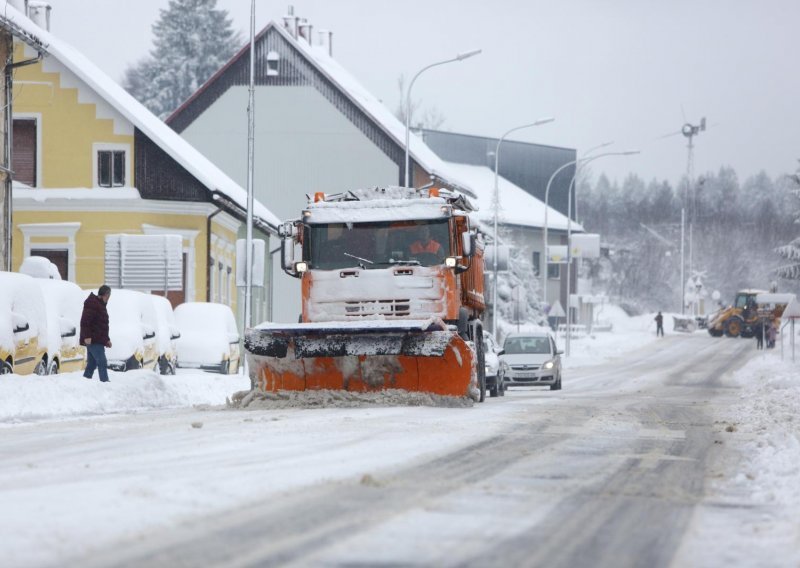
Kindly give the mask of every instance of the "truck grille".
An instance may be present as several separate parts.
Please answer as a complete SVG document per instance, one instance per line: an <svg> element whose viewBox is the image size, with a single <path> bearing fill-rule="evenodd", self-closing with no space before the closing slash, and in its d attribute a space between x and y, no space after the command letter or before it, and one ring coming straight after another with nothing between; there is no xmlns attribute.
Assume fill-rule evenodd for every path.
<svg viewBox="0 0 800 568"><path fill-rule="evenodd" d="M368 316L381 315L388 317L410 317L411 309L410 299L392 299L390 300L362 301L353 301L345 302L345 316L355 318Z"/></svg>

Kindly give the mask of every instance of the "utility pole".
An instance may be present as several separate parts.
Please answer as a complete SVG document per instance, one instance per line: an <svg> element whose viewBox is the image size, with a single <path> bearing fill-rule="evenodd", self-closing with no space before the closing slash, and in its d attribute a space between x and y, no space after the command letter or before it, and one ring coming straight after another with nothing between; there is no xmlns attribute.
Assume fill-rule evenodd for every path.
<svg viewBox="0 0 800 568"><path fill-rule="evenodd" d="M688 232L688 274L692 275L693 265L693 227L695 219L695 195L693 181L693 137L706 130L706 118L702 117L699 125L693 125L687 122L683 125L681 132L688 140L687 148L688 152L687 159L687 182L681 214L681 315L685 314L686 265L684 243L687 205L689 209Z"/></svg>

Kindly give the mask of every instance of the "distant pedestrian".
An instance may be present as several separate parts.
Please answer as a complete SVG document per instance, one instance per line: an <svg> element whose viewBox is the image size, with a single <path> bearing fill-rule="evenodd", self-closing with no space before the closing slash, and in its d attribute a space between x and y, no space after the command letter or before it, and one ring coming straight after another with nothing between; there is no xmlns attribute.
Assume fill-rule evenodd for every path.
<svg viewBox="0 0 800 568"><path fill-rule="evenodd" d="M763 349L764 345L763 346L765 332L764 327L764 323L763 321L756 324L754 331L757 344L757 349Z"/></svg>
<svg viewBox="0 0 800 568"><path fill-rule="evenodd" d="M81 327L80 338L81 345L85 345L87 350L87 365L83 376L88 379L92 378L96 367L101 382L109 382L105 349L112 346L109 336L109 319L106 306L110 298L111 290L109 286L103 284L99 289L97 295L91 293L85 301L80 323Z"/></svg>
<svg viewBox="0 0 800 568"><path fill-rule="evenodd" d="M657 336L664 336L663 323L663 316L661 312L659 311L657 315L656 315L654 319L656 323L657 327Z"/></svg>
<svg viewBox="0 0 800 568"><path fill-rule="evenodd" d="M766 329L767 348L774 348L776 342L777 330L773 322L768 322L768 325Z"/></svg>

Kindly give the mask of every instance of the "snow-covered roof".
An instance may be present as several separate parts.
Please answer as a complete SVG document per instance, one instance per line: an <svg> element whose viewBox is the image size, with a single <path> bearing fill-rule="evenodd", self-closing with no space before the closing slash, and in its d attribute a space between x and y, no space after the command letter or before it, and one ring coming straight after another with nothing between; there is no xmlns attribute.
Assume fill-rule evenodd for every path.
<svg viewBox="0 0 800 568"><path fill-rule="evenodd" d="M247 205L247 192L178 134L153 114L77 50L38 26L11 5L6 4L0 19L10 22L41 42L50 56L54 57L105 100L137 128L211 191L218 191L244 210ZM257 200L254 204L254 215L273 228L280 224L280 220Z"/></svg>
<svg viewBox="0 0 800 568"><path fill-rule="evenodd" d="M539 228L544 227L545 207L543 202L503 177L498 176L498 189L500 205L497 220L502 223ZM494 171L488 167L446 162L446 166L457 184L470 187L476 195L478 210L475 214L481 222L493 222ZM552 207L548 207L547 217L548 229L567 230L567 217ZM573 221L571 225L572 231L580 232L584 230L581 225Z"/></svg>

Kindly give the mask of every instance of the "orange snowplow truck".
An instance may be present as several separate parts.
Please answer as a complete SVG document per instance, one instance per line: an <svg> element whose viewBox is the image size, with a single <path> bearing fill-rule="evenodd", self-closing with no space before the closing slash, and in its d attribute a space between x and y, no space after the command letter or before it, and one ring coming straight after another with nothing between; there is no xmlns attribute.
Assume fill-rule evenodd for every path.
<svg viewBox="0 0 800 568"><path fill-rule="evenodd" d="M264 323L246 332L245 343L253 388L264 391L328 389L350 391L375 391L394 389L484 400L485 378L481 316L485 308L483 288L484 243L476 222L470 223L471 204L463 195L445 190L389 187L351 191L335 195L315 194L298 219L281 225L283 271L301 280L302 308L299 324Z"/></svg>

